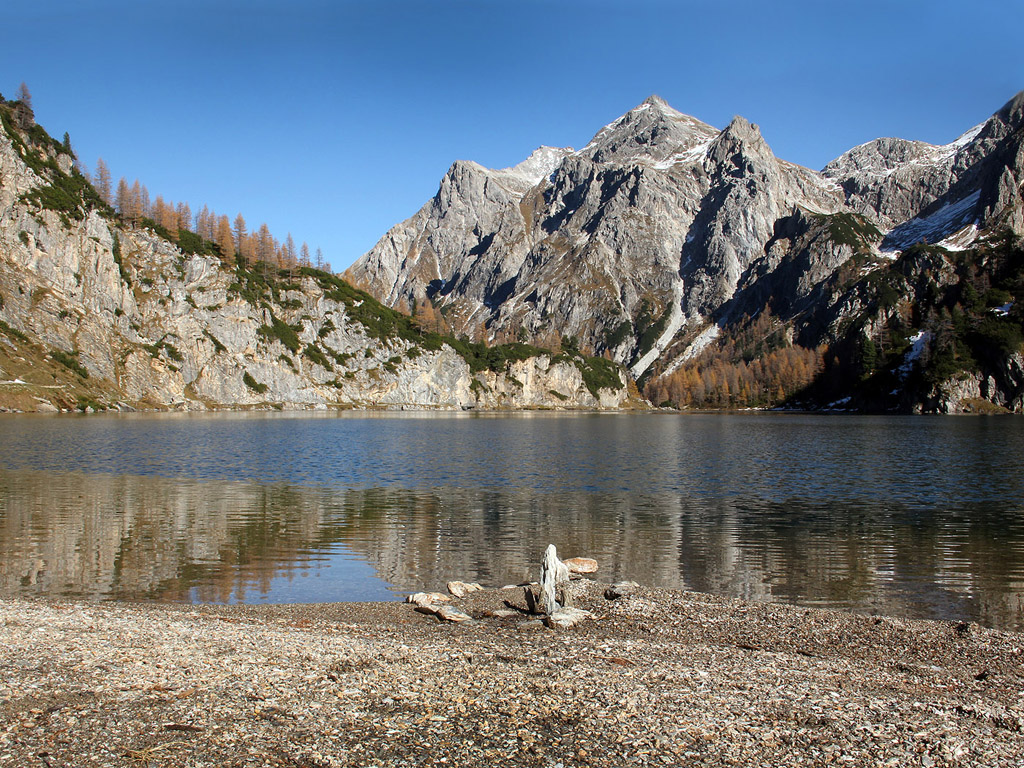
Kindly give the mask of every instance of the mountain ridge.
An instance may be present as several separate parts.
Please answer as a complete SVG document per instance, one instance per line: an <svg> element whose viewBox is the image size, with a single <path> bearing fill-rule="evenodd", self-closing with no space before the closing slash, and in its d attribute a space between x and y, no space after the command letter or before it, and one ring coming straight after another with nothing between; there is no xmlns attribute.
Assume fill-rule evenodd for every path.
<svg viewBox="0 0 1024 768"><path fill-rule="evenodd" d="M446 336L391 309L332 274L308 266L248 260L182 229L174 234L147 218L133 224L106 205L75 167L69 141L55 142L16 101L0 104L0 409L37 411L160 408L199 410L211 408L617 408L631 402L625 378L614 364L566 350L557 353L518 342L489 347Z"/></svg>
<svg viewBox="0 0 1024 768"><path fill-rule="evenodd" d="M963 251L996 226L1020 236L1024 229L1020 187L1024 174L1021 134L1024 91L979 125L944 147L898 139L877 139L847 151L819 172L776 158L755 124L737 115L722 131L682 114L654 95L599 130L583 149L565 154L557 167L519 197L476 194L480 185L442 183L440 194L395 228L345 273L349 278L389 304L428 305L440 311L454 331L483 338L572 336L588 351L611 356L644 382L677 368L719 337L714 330L739 321L736 312L753 308L749 296L766 293L754 283L789 285L800 294L789 298L789 307L806 306L810 293L831 301L820 286L858 258L861 270L881 270L912 245L924 241ZM815 232L813 269L802 277L772 276L776 268L793 269L792 256L784 253L786 222ZM820 332L815 346L837 342L838 328ZM799 216L801 210L811 217L839 217L821 226ZM789 334L804 332L788 317Z"/></svg>

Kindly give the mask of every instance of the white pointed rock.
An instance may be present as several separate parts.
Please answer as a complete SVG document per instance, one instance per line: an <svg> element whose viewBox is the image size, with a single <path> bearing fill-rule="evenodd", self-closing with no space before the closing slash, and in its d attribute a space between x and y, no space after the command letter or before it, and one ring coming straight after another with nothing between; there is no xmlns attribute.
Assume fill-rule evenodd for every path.
<svg viewBox="0 0 1024 768"><path fill-rule="evenodd" d="M561 606L557 599L557 586L569 581L569 568L558 558L556 546L551 544L547 547L541 568L540 581L541 592L539 602L540 609L545 613L550 615L558 610Z"/></svg>

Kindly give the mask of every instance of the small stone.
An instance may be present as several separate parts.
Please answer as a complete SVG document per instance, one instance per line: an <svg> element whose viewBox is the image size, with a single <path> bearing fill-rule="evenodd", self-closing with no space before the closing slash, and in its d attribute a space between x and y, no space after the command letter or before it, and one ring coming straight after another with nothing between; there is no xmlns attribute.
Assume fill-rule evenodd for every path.
<svg viewBox="0 0 1024 768"><path fill-rule="evenodd" d="M629 594L641 585L633 581L622 581L614 584L606 589L604 593L605 598L609 600L614 600Z"/></svg>
<svg viewBox="0 0 1024 768"><path fill-rule="evenodd" d="M592 618L592 614L588 611L576 608L564 607L545 617L544 621L547 626L553 628L566 628L571 627L587 619Z"/></svg>
<svg viewBox="0 0 1024 768"><path fill-rule="evenodd" d="M564 560L563 562L572 574L588 574L596 572L599 567L597 561L591 558L581 557L575 557Z"/></svg>
<svg viewBox="0 0 1024 768"><path fill-rule="evenodd" d="M469 593L482 590L483 588L479 583L467 583L459 581L450 581L446 586L449 593L456 597L463 598Z"/></svg>
<svg viewBox="0 0 1024 768"><path fill-rule="evenodd" d="M434 605L438 603L444 603L451 602L451 597L437 592L426 593L422 592L418 592L407 596L405 602L421 606L430 605Z"/></svg>
<svg viewBox="0 0 1024 768"><path fill-rule="evenodd" d="M452 606L443 606L436 609L435 614L442 620L457 623L472 620L472 616Z"/></svg>
<svg viewBox="0 0 1024 768"><path fill-rule="evenodd" d="M545 622L539 619L534 619L519 623L517 628L522 631L538 631L546 629Z"/></svg>
<svg viewBox="0 0 1024 768"><path fill-rule="evenodd" d="M486 615L495 618L508 618L521 615L519 611L508 609L498 609L496 610L488 611Z"/></svg>

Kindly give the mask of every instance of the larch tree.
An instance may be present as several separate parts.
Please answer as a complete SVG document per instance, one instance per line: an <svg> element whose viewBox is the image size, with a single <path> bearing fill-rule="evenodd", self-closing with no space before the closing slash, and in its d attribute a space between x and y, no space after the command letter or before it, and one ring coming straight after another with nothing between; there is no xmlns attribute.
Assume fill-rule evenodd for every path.
<svg viewBox="0 0 1024 768"><path fill-rule="evenodd" d="M116 208L119 214L127 220L130 218L131 200L131 190L125 178L121 177L118 182L116 196Z"/></svg>
<svg viewBox="0 0 1024 768"><path fill-rule="evenodd" d="M112 182L110 172L104 160L101 157L97 159L95 174L95 187L101 199L108 205L112 205L113 201L112 196Z"/></svg>
<svg viewBox="0 0 1024 768"><path fill-rule="evenodd" d="M295 243L292 235L289 231L287 235L284 247L285 259L289 265L293 265L297 263L298 258Z"/></svg>
<svg viewBox="0 0 1024 768"><path fill-rule="evenodd" d="M176 209L178 222L177 224L178 228L191 231L192 223L192 213L189 205L185 202L179 202Z"/></svg>
<svg viewBox="0 0 1024 768"><path fill-rule="evenodd" d="M149 192L147 188L144 184L140 184L138 194L138 202L139 218L144 217L151 217L152 211ZM139 184L137 180L135 183Z"/></svg>
<svg viewBox="0 0 1024 768"><path fill-rule="evenodd" d="M234 256L235 248L230 221L226 215L221 215L218 219L216 238L215 242L219 246L223 259L230 259Z"/></svg>
<svg viewBox="0 0 1024 768"><path fill-rule="evenodd" d="M162 196L158 194L153 204L152 215L153 220L161 227L167 227L167 221L168 207Z"/></svg>
<svg viewBox="0 0 1024 768"><path fill-rule="evenodd" d="M234 221L233 227L236 246L238 253L248 260L246 244L248 234L248 230L246 222L242 214L238 213Z"/></svg>
<svg viewBox="0 0 1024 768"><path fill-rule="evenodd" d="M310 251L307 243L303 242L300 249L300 254L299 258L301 266L308 267L312 266L310 256Z"/></svg>
<svg viewBox="0 0 1024 768"><path fill-rule="evenodd" d="M143 215L142 204L142 187L137 179L130 187L123 176L118 185L117 198L117 208L122 217L133 226L137 224Z"/></svg>
<svg viewBox="0 0 1024 768"><path fill-rule="evenodd" d="M244 235L242 240L239 244L239 250L245 263L249 265L253 264L256 259L256 251L257 239L254 234Z"/></svg>
<svg viewBox="0 0 1024 768"><path fill-rule="evenodd" d="M257 249L256 256L259 261L270 262L273 258L275 254L275 248L274 239L270 232L268 225L265 222L260 225L257 236Z"/></svg>
<svg viewBox="0 0 1024 768"><path fill-rule="evenodd" d="M206 240L213 240L215 236L213 221L213 217L207 205L204 205L200 211L196 215L196 220L195 233Z"/></svg>

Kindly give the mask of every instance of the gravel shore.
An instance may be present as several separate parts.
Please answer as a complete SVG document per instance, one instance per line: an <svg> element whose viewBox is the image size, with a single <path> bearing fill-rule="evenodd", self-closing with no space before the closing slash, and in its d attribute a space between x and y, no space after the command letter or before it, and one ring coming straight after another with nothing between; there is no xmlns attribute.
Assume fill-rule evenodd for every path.
<svg viewBox="0 0 1024 768"><path fill-rule="evenodd" d="M522 590L484 590L454 602L476 620L447 624L400 603L212 607L0 600L0 766L545 766L794 766L799 765L1024 767L1024 636L969 624L901 620L640 588L616 600L606 600L601 585L584 580L572 584L577 604L595 616L569 629L547 629L516 609L524 607Z"/></svg>

